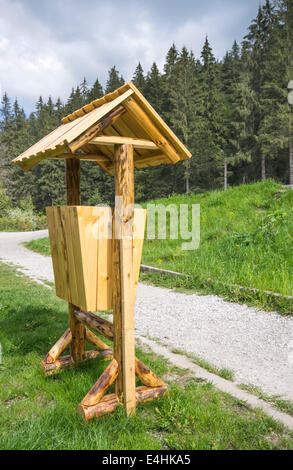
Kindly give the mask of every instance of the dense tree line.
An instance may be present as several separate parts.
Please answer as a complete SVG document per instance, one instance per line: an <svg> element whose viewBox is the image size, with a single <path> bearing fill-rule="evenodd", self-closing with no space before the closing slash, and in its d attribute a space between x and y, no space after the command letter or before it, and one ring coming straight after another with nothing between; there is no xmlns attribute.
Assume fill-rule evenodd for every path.
<svg viewBox="0 0 293 470"><path fill-rule="evenodd" d="M146 74L139 62L132 77L135 84L193 154L192 160L174 165L167 165L136 171L136 200L141 201L157 197L165 197L173 193L198 192L230 185L245 183L270 177L282 182L293 184L293 146L290 157L290 128L293 128L292 115L287 99L287 84L293 77L293 5L291 0L266 1L259 9L257 16L251 23L241 45L235 42L220 62L215 59L210 43L206 37L200 58L184 47L179 51L173 43L167 54L163 71L159 70L155 62ZM16 204L30 195L36 208L41 211L47 205L65 203L64 161L44 161L26 174L10 163L12 159L60 124L60 119L94 99L98 98L124 84L124 80L115 66L110 69L104 90L98 79L90 87L85 77L80 85L74 88L66 102L38 99L35 110L27 118L17 99L12 103L5 92L1 102L0 143L0 182L6 186L8 194ZM91 162L82 162L82 191L84 204L110 203L113 198L113 179Z"/></svg>

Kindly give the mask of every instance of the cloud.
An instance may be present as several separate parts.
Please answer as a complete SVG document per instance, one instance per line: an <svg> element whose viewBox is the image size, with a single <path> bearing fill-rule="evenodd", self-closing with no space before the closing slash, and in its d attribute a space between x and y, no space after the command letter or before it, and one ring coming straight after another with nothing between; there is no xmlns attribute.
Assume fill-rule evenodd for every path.
<svg viewBox="0 0 293 470"><path fill-rule="evenodd" d="M113 0L107 3L97 0L89 0L82 2L75 0L53 0L48 1L24 0L0 0L1 15L0 20L0 83L2 91L6 90L12 99L16 96L29 112L40 95L48 97L67 99L72 87L81 82L85 75L91 84L98 76L101 82L105 84L108 69L115 64L126 80L130 80L139 60L146 72L155 60L162 69L166 53L174 40L180 49L184 44L199 56L207 33L217 57L221 58L227 49L231 47L234 39L240 40L251 18L256 12L258 0L248 0L244 2L208 0L204 3L191 0L183 0L179 3L172 0L162 0L155 2L144 0Z"/></svg>

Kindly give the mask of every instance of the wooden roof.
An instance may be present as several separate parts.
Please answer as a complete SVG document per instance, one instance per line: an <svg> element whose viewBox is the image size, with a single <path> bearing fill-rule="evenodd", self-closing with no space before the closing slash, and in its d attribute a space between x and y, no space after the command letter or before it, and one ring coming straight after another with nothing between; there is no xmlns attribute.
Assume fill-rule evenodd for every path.
<svg viewBox="0 0 293 470"><path fill-rule="evenodd" d="M25 171L29 170L39 162L47 158L70 158L74 157L85 160L93 160L106 171L112 175L113 168L114 144L129 143L134 145L134 163L136 168L173 163L190 158L191 154L147 101L131 81L114 92L92 102L62 119L62 124L12 161L17 164Z"/></svg>

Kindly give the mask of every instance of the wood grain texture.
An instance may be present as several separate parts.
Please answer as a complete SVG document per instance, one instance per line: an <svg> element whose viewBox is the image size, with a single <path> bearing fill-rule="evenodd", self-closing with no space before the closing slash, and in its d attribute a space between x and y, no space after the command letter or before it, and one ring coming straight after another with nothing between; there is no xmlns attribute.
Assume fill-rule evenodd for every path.
<svg viewBox="0 0 293 470"><path fill-rule="evenodd" d="M115 120L115 130L114 135L139 139L150 139L155 142L165 155L165 159L156 160L152 159L145 161L144 166L136 166L142 168L146 166L170 162L175 163L180 160L185 160L191 158L191 154L135 86L131 82L110 93L84 106L62 120L64 124L60 126L13 160L17 164L26 172L39 162L46 158L54 158L61 154L81 148L87 152L85 148L90 140L95 137L101 132L102 122L115 108L122 107L128 111ZM111 174L113 169L109 168L108 163L102 159L96 163L107 172ZM102 146L102 153L107 156L109 160L113 160L113 150L106 152L106 146ZM145 150L143 146L137 155L144 155Z"/></svg>
<svg viewBox="0 0 293 470"><path fill-rule="evenodd" d="M52 375L58 373L67 368L76 366L76 362L73 359L71 355L65 355L67 356L62 356L57 359L54 363L49 364L42 362L41 367L42 372L47 376ZM86 352L84 361L92 360L97 358L101 359L108 360L112 358L112 350L107 350L102 351L92 350Z"/></svg>
<svg viewBox="0 0 293 470"><path fill-rule="evenodd" d="M119 273L114 274L116 283L113 287L113 304L115 304L114 317L114 331L115 335L114 344L114 356L118 362L119 368L116 389L116 394L121 397L121 385L123 388L123 398L127 416L135 412L135 355L134 332L134 286L133 263L133 229L134 207L134 173L133 146L124 144L114 146L114 167L115 189L115 238L119 239L114 248L116 252L117 262L112 268L116 270L119 263Z"/></svg>
<svg viewBox="0 0 293 470"><path fill-rule="evenodd" d="M71 330L68 328L55 344L50 350L44 359L43 362L47 364L55 362L58 358L65 350L70 344L72 337Z"/></svg>
<svg viewBox="0 0 293 470"><path fill-rule="evenodd" d="M145 130L149 136L157 146L170 160L173 163L180 161L180 157L174 148L164 135L160 132L154 123L151 119L142 108L138 104L135 99L129 98L124 105L127 109Z"/></svg>
<svg viewBox="0 0 293 470"><path fill-rule="evenodd" d="M118 364L114 358L92 388L87 394L82 401L81 404L85 406L92 406L100 402L101 399L110 386L113 384L118 374Z"/></svg>
<svg viewBox="0 0 293 470"><path fill-rule="evenodd" d="M86 356L85 347L85 327L77 321L74 315L75 305L70 302L68 304L69 326L72 337L70 344L70 353L74 362L78 363L84 360ZM67 202L68 206L78 205L81 203L80 186L80 161L75 159L66 159L66 180ZM64 269L66 276L66 288L69 284L70 270L68 264L68 251L65 242L62 248L65 260ZM66 218L61 216L59 228L62 230L62 238L64 242L66 229L65 224ZM62 215L60 211L58 215Z"/></svg>
<svg viewBox="0 0 293 470"><path fill-rule="evenodd" d="M107 164L111 164L112 161L105 155L100 153L81 153L77 154L74 154L74 158L79 160L92 161ZM57 160L64 159L64 160L73 158L73 154L71 153L62 153L62 154L49 157L47 158L51 159L55 159Z"/></svg>
<svg viewBox="0 0 293 470"><path fill-rule="evenodd" d="M167 385L159 378L147 367L142 363L139 359L135 358L135 372L137 377L145 386L150 387L159 387Z"/></svg>
<svg viewBox="0 0 293 470"><path fill-rule="evenodd" d="M51 207L46 209L56 290L56 295L86 311L99 311L108 310L113 307L112 239L112 211L110 207L69 206ZM134 213L134 220L133 224L134 230L132 246L133 252L133 264L134 276L133 281L135 288L138 282L143 242L143 238L146 212L142 209L136 209Z"/></svg>
<svg viewBox="0 0 293 470"><path fill-rule="evenodd" d="M86 312L79 309L75 309L74 316L76 320L92 329L108 339L113 340L114 335L113 334L113 324L102 318L97 316L90 312Z"/></svg>
<svg viewBox="0 0 293 470"><path fill-rule="evenodd" d="M87 422L94 418L100 418L106 414L114 412L121 403L121 402L115 392L114 394L109 394L104 396L101 401L97 404L92 406L86 406L81 403L78 408L79 415ZM136 401L141 404L148 402L166 395L168 392L166 385L161 387L150 388L148 387L136 387Z"/></svg>
<svg viewBox="0 0 293 470"><path fill-rule="evenodd" d="M107 350L108 349L112 349L97 336L87 328L86 329L86 340L91 344L99 351Z"/></svg>
<svg viewBox="0 0 293 470"><path fill-rule="evenodd" d="M114 412L119 405L120 404L119 399L115 393L104 396L102 400L97 404L93 406L89 407L85 406L81 404L79 405L78 410L79 414L83 420L87 421L87 422L94 418L94 417L99 418L104 415L109 413Z"/></svg>
<svg viewBox="0 0 293 470"><path fill-rule="evenodd" d="M75 122L68 121L66 124L63 124L32 146L12 161L26 171L31 168L36 164L47 157L70 151L69 145L85 132L101 120L114 109L123 103L125 99L126 99L133 94L133 90L129 89L122 94L117 94L117 97L110 101L104 100L104 103L98 108L93 109L92 112L78 116Z"/></svg>
<svg viewBox="0 0 293 470"><path fill-rule="evenodd" d="M89 142L94 138L104 131L107 127L111 125L126 111L124 107L120 105L120 106L113 110L109 113L100 119L99 121L88 128L80 135L68 145L70 149L73 153Z"/></svg>
<svg viewBox="0 0 293 470"><path fill-rule="evenodd" d="M109 145L124 144L133 145L134 148L146 149L151 150L157 150L158 148L155 143L149 140L133 138L121 136L108 136L104 135L102 136L96 137L91 140L90 143L96 145Z"/></svg>
<svg viewBox="0 0 293 470"><path fill-rule="evenodd" d="M136 388L136 398L137 402L142 403L148 402L163 396L167 394L168 393L168 389L166 385L162 386L156 387L151 387L141 386Z"/></svg>

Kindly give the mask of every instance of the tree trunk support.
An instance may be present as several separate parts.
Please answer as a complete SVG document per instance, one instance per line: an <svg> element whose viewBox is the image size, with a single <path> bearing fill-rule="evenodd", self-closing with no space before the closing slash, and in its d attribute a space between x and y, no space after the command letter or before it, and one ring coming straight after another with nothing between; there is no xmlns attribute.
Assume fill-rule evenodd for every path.
<svg viewBox="0 0 293 470"><path fill-rule="evenodd" d="M72 334L72 338L70 352L73 361L77 363L82 362L85 358L85 327L74 318L74 313L76 306L68 302L69 322L69 326ZM80 186L80 161L73 158L66 160L66 179L67 201L68 206L81 205Z"/></svg>

